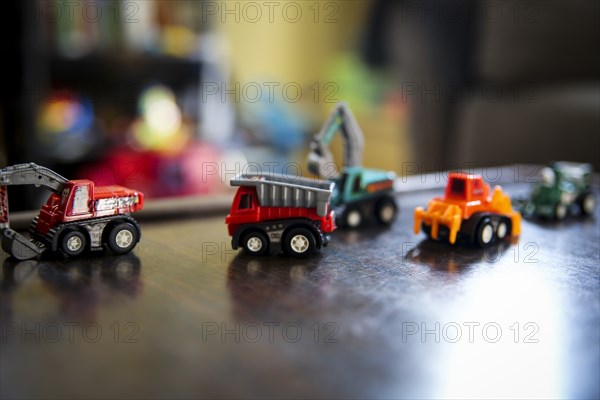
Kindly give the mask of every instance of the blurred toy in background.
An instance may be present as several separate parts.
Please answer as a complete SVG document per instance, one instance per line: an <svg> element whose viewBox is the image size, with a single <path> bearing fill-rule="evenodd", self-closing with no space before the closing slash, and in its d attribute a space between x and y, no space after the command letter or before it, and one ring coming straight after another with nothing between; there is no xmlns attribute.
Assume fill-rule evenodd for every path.
<svg viewBox="0 0 600 400"><path fill-rule="evenodd" d="M142 150L154 150L169 153L175 153L180 151L188 145L192 137L193 130L191 126L183 120L182 113L176 102L175 94L168 87L160 85L152 85L143 91L140 95L138 104L139 116L133 123L130 130L130 143L134 148Z"/></svg>
<svg viewBox="0 0 600 400"><path fill-rule="evenodd" d="M140 188L150 198L159 198L211 193L223 191L221 164L222 156L217 149L207 144L191 142L185 149L177 153L165 153L157 151L139 151L126 147L113 150L100 161L83 167L78 173L100 184L116 184Z"/></svg>
<svg viewBox="0 0 600 400"><path fill-rule="evenodd" d="M55 161L64 162L72 162L82 159L96 148L102 139L95 126L95 119L94 110L90 99L73 91L67 90L56 90L41 102L38 115L38 122L37 137L40 149L47 157Z"/></svg>
<svg viewBox="0 0 600 400"><path fill-rule="evenodd" d="M289 154L295 150L300 148L305 142L306 121L298 113L297 108L291 107L287 103L276 101L270 101L264 93L259 101L245 105L240 111L242 123L250 130L257 144L268 144L274 151L288 156L289 161Z"/></svg>
<svg viewBox="0 0 600 400"><path fill-rule="evenodd" d="M135 1L127 3L121 1L111 2L98 2L91 6L85 2L69 3L63 0L56 2L58 15L69 6L69 18L42 18L48 39L63 57L77 58L96 53L121 51L154 53L184 58L195 56L198 51L198 42L205 24L201 23L206 19L202 14L202 8L194 2L183 2L175 7L170 4L158 1ZM40 3L40 12L46 12L46 4ZM136 11L130 11L129 7Z"/></svg>
<svg viewBox="0 0 600 400"><path fill-rule="evenodd" d="M521 214L512 208L510 197L502 191L501 186L495 186L492 192L490 186L485 183L480 175L453 172L449 174L444 196L435 198L430 201L426 210L421 207L416 208L414 214L414 231L416 235L422 229L430 239L447 240L452 244L456 243L458 239L484 247L489 245L496 241L519 235L521 230Z"/></svg>
<svg viewBox="0 0 600 400"><path fill-rule="evenodd" d="M55 252L60 251L68 256L79 256L87 250L102 250L105 246L117 254L126 254L134 248L141 237L140 225L128 214L144 209L144 195L138 191L118 186L96 186L91 180L68 180L50 169L30 163L16 165L0 169L0 230L3 249L18 260L32 259L48 250ZM52 192L46 203L32 222L30 228L32 239L28 239L9 227L7 186L26 185L41 186Z"/></svg>
<svg viewBox="0 0 600 400"><path fill-rule="evenodd" d="M230 157L230 153L224 153L211 144L194 139L192 122L186 121L173 93L170 89L162 85L152 85L140 94L138 105L139 116L125 128L128 132L127 140L112 149L95 162L86 164L79 170L79 174L100 184L114 184L137 187L152 198L203 194L223 191L226 186L222 175L226 164L224 157Z"/></svg>
<svg viewBox="0 0 600 400"><path fill-rule="evenodd" d="M364 137L352 113L346 103L340 102L331 113L318 134L313 138L308 159L308 167L310 172L322 178L331 179L335 184L334 191L331 202L336 212L337 222L340 227L356 228L366 221L373 220L383 225L389 225L395 220L398 210L394 195L394 186L395 174L390 171L367 169L361 166L364 146ZM344 149L344 158L342 170L338 171L329 148L334 137L341 132Z"/></svg>
<svg viewBox="0 0 600 400"><path fill-rule="evenodd" d="M591 188L591 178L593 169L590 164L561 161L552 163L541 170L540 177L540 182L535 185L523 211L525 216L536 216L559 220L563 220L569 213L574 214L579 213L584 216L589 216L593 214L596 206L596 197Z"/></svg>
<svg viewBox="0 0 600 400"><path fill-rule="evenodd" d="M297 175L303 175L299 164L310 130L308 120L302 106L299 107L296 103L286 103L275 98L269 99L268 95L264 89L260 98L255 102L245 102L239 106L239 128L236 146L242 146L243 152L250 163L252 171L242 171L246 172L261 172Z"/></svg>

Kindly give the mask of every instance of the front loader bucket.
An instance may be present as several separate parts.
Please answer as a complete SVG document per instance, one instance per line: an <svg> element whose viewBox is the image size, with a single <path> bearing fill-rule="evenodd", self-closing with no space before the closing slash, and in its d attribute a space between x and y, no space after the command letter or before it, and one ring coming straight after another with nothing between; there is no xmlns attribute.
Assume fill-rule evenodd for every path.
<svg viewBox="0 0 600 400"><path fill-rule="evenodd" d="M40 247L12 229L8 228L4 228L1 233L2 233L1 241L2 249L13 257L18 260L28 260L36 257L44 251L44 247Z"/></svg>
<svg viewBox="0 0 600 400"><path fill-rule="evenodd" d="M438 238L439 228L440 225L446 226L449 231L449 242L453 245L456 241L458 232L460 229L462 221L462 212L459 206L448 204L438 200L432 200L428 206L427 210L425 210L421 207L416 207L414 215L414 227L413 227L415 234L418 234L421 228L421 223L425 223L431 227L431 238L436 239Z"/></svg>

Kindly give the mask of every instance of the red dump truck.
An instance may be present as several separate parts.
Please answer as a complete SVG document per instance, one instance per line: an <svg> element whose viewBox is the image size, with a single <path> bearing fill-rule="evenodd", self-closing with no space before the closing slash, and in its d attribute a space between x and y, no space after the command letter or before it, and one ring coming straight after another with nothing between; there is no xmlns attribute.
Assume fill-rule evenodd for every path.
<svg viewBox="0 0 600 400"><path fill-rule="evenodd" d="M335 229L334 214L330 207L330 200L333 190L334 183L326 181L318 181L301 177L273 174L266 175L256 174L244 174L233 179L229 184L239 187L232 204L230 214L225 218L229 234L232 238L232 246L235 250L241 247L249 254L255 255L283 253L297 257L305 257L328 244L329 238L328 234Z"/></svg>

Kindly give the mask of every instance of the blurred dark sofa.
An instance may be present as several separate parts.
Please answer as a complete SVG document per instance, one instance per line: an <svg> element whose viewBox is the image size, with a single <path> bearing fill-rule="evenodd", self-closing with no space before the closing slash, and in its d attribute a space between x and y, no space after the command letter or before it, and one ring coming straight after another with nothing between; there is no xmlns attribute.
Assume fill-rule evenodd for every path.
<svg viewBox="0 0 600 400"><path fill-rule="evenodd" d="M517 163L546 163L552 160L566 160L592 162L598 172L600 165L600 1L486 1L482 2L442 1L377 1L374 5L364 47L366 59L374 66L392 67L409 109L413 160L421 170L441 170L476 164L481 166Z"/></svg>

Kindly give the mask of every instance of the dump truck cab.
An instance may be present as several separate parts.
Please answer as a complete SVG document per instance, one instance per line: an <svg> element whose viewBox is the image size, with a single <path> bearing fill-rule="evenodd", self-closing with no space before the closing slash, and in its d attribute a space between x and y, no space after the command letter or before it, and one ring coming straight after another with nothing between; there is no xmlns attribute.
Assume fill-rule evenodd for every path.
<svg viewBox="0 0 600 400"><path fill-rule="evenodd" d="M243 186L237 189L229 214L226 218L226 222L228 227L228 234L232 237L241 224L258 222L260 217L259 213L257 213L258 203L256 195L256 189L252 187L247 187Z"/></svg>

